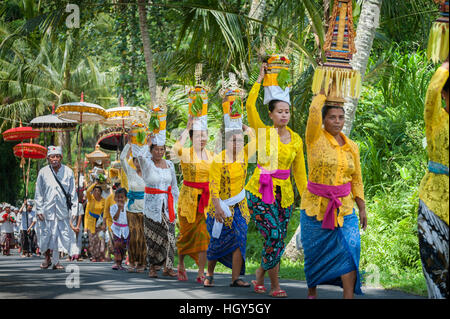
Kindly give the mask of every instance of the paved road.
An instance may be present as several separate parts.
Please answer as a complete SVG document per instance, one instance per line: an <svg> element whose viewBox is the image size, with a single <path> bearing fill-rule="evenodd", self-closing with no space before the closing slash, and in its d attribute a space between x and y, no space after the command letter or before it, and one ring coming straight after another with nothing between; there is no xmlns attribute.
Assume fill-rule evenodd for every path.
<svg viewBox="0 0 450 319"><path fill-rule="evenodd" d="M18 255L17 250L12 250L12 256L0 256L0 299L42 298L51 299L90 299L95 298L118 299L210 299L214 298L229 299L274 299L269 296L254 293L251 288L235 288L229 287L231 274L215 274L215 288L206 288L195 282L196 272L187 270L189 281L180 283L174 278L160 277L155 279L149 278L146 273L128 273L124 271L115 271L111 269L112 263L93 263L89 261L75 262L62 262L67 270L41 270L39 266L43 259L38 257L22 258ZM397 291L364 287L365 296L356 296L357 299L414 299L423 297L412 295ZM306 281L281 280L281 285L287 292L290 299L305 299L307 291ZM329 286L318 286L318 296L323 299L342 299L342 291L339 287ZM71 267L78 267L79 273L79 287L69 288L66 284L67 280L70 285L75 283L76 272L69 272ZM255 277L251 275L246 275L245 280L249 282ZM270 285L267 277L265 285Z"/></svg>

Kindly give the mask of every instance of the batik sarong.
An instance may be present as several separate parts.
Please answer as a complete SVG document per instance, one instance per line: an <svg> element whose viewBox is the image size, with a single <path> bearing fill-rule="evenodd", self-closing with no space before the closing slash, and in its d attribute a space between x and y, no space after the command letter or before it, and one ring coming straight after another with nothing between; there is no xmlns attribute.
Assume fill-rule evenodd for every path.
<svg viewBox="0 0 450 319"><path fill-rule="evenodd" d="M430 210L422 200L419 201L418 222L418 232L420 253L423 272L427 283L428 297L431 299L441 299L448 298L449 294L449 278L448 274L449 268L449 226Z"/></svg>
<svg viewBox="0 0 450 319"><path fill-rule="evenodd" d="M178 215L179 227L179 236L177 240L177 247L179 255L189 255L198 265L198 253L202 252L207 250L210 240L210 236L207 230L206 225L206 220L205 213L201 212L197 212L194 223L189 223L187 219L183 216Z"/></svg>
<svg viewBox="0 0 450 319"><path fill-rule="evenodd" d="M211 215L211 210L208 214L206 221L206 226L211 238L207 251L207 260L216 260L232 270L232 253L239 247L243 258L243 260L240 275L245 275L245 259L246 253L247 231L248 227L246 219L243 217L238 204L236 204L233 209L234 214L233 214L231 224L224 222L219 238L212 237L212 233L215 217Z"/></svg>
<svg viewBox="0 0 450 319"><path fill-rule="evenodd" d="M121 237L119 237L114 234L112 234L112 240L114 248L113 247L114 256L114 260L116 263L120 263L125 259L125 255L126 255L129 236L125 239Z"/></svg>
<svg viewBox="0 0 450 319"><path fill-rule="evenodd" d="M175 223L170 223L169 219L163 211L161 222L156 222L144 215L144 232L147 248L147 260L150 266L163 266L168 269L172 269L174 264L175 242Z"/></svg>
<svg viewBox="0 0 450 319"><path fill-rule="evenodd" d="M285 249L285 241L289 221L292 215L293 206L292 205L286 208L281 207L281 189L277 186L276 191L275 202L272 204L266 204L261 199L249 192L247 192L247 201L251 217L251 218L264 239L264 244L262 253L261 265L265 271L271 269L279 264Z"/></svg>
<svg viewBox="0 0 450 319"><path fill-rule="evenodd" d="M359 221L354 211L353 214L344 216L344 222L342 227L338 227L332 230L322 228L322 222L313 217L307 215L303 209L300 213L301 239L304 251L304 269L308 288L312 288L318 285L337 285L342 287L341 276L356 270L355 294L363 294L361 288L361 280L359 270L360 253L361 247L360 242Z"/></svg>
<svg viewBox="0 0 450 319"><path fill-rule="evenodd" d="M139 213L127 212L127 218L129 230L129 236L128 251L129 263L134 266L135 262L140 266L146 266L147 251L146 244L146 240L144 234L144 217L143 213Z"/></svg>

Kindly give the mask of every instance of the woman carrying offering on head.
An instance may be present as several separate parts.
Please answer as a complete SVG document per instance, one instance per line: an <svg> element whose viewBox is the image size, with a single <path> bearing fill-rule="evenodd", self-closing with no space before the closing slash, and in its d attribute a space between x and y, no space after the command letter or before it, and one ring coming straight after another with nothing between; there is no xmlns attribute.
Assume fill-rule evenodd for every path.
<svg viewBox="0 0 450 319"><path fill-rule="evenodd" d="M181 168L183 175L183 185L180 191L180 195L178 203L178 217L180 234L177 241L177 246L179 258L178 273L178 280L188 280L184 264L184 257L188 255L193 258L198 266L197 282L203 284L206 261L206 253L210 239L206 226L206 211L209 205L209 199L210 195L209 186L209 171L213 156L206 148L208 137L208 133L207 128L200 125L193 125L194 121L193 117L189 116L187 127L182 134L174 146L175 155L180 159ZM189 135L192 145L190 148L184 148L183 146Z"/></svg>
<svg viewBox="0 0 450 319"><path fill-rule="evenodd" d="M449 262L449 86L449 64L448 59L439 67L433 76L428 88L425 103L425 129L427 144L427 150L429 159L428 166L428 171L422 179L419 190L418 235L423 272L426 280L429 298L438 299L448 298L449 294L448 278ZM441 96L445 103L445 110L442 106Z"/></svg>
<svg viewBox="0 0 450 319"><path fill-rule="evenodd" d="M143 179L143 173L137 157L133 153L129 161L128 158L131 154L131 144L127 143L122 151L120 158L121 165L126 175L128 183L128 203L125 208L126 211L130 236L128 244L128 250L129 272L144 272L146 265L147 253L146 242L144 234L144 216L143 212L144 208L144 200L145 182Z"/></svg>
<svg viewBox="0 0 450 319"><path fill-rule="evenodd" d="M173 277L177 276L173 269L175 248L175 221L176 217L175 206L178 200L179 192L175 173L174 164L169 160L164 159L166 148L165 144L166 136L166 132L165 128L153 134L151 141L149 154L147 145L140 147L132 143L132 149L133 157L136 157L141 168L142 173L142 177L145 183L144 206L144 235L146 240L147 250L147 260L150 266L149 273L149 277L154 278L158 277L156 267L161 265L164 269L162 275Z"/></svg>
<svg viewBox="0 0 450 319"><path fill-rule="evenodd" d="M258 164L246 187L247 193L247 200L252 220L264 238L264 244L260 266L256 271L256 280L252 281L256 293L265 293L264 276L267 270L270 278L271 286L270 295L274 297L287 297L286 292L280 288L278 276L280 261L285 249L285 241L289 221L292 215L294 204L294 191L290 176L292 172L298 190L301 195L306 187L306 174L302 140L298 134L291 130L288 126L291 114L290 109L289 88L283 89L279 87L273 74L266 75L267 63L263 63L257 80L249 94L246 105L249 124L256 131L258 146ZM263 78L265 83L265 103L269 103L269 116L274 126L266 126L260 118L255 105ZM267 78L273 83L266 83Z"/></svg>
<svg viewBox="0 0 450 319"><path fill-rule="evenodd" d="M359 223L354 207L355 201L358 207L361 227L365 230L367 223L359 150L357 145L341 132L345 121L343 102L336 102L324 96L322 92L314 97L309 110L306 132L306 139L308 167L308 185L302 196L300 217L301 231L301 237L305 258L305 271L308 288L308 298L313 299L317 297L316 286L320 284L333 284L343 287L343 298L353 298L353 293L362 294L359 271L360 243Z"/></svg>
<svg viewBox="0 0 450 319"><path fill-rule="evenodd" d="M208 264L206 277L204 281L204 287L214 287L214 272L217 261L232 269L231 287L249 287L249 284L238 277L245 274L245 260L248 224L250 216L245 198L245 185L248 163L248 150L253 147L244 147L244 135L242 130L248 131L248 127L243 126L243 130L233 129L225 131L225 149L213 158L209 176L209 182L211 201L208 210L206 225L211 238L207 252ZM255 138L249 143L255 143Z"/></svg>

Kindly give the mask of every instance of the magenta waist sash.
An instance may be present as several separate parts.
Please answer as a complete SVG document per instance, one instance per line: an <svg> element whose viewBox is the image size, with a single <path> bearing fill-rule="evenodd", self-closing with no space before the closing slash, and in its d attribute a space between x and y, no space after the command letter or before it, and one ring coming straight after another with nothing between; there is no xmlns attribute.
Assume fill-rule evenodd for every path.
<svg viewBox="0 0 450 319"><path fill-rule="evenodd" d="M125 224L121 224L116 222L113 222L113 224L119 227L126 227L129 225Z"/></svg>
<svg viewBox="0 0 450 319"><path fill-rule="evenodd" d="M307 188L312 194L323 197L328 198L329 202L323 218L322 225L322 229L327 229L334 230L335 226L335 222L334 213L342 204L339 198L345 197L349 195L351 191L351 182L341 185L335 186L315 183L308 181Z"/></svg>
<svg viewBox="0 0 450 319"><path fill-rule="evenodd" d="M260 177L260 186L259 191L262 196L262 201L267 204L273 204L275 200L273 193L273 182L272 178L275 178L285 180L289 178L290 174L290 170L276 170L270 171L266 170L258 164L257 167L261 170Z"/></svg>

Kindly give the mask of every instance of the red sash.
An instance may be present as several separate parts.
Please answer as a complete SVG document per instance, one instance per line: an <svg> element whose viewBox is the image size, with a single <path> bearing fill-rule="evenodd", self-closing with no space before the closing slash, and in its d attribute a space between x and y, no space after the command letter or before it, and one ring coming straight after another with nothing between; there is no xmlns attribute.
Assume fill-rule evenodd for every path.
<svg viewBox="0 0 450 319"><path fill-rule="evenodd" d="M169 219L172 224L175 220L174 201L174 199L171 190L171 186L169 186L167 191L163 191L159 189L147 187L145 187L145 193L148 194L167 194L168 196L168 203Z"/></svg>
<svg viewBox="0 0 450 319"><path fill-rule="evenodd" d="M200 213L204 213L205 208L208 206L210 194L209 189L209 182L195 182L185 181L184 179L183 184L186 185L186 186L202 190L202 194L198 205L198 212Z"/></svg>

